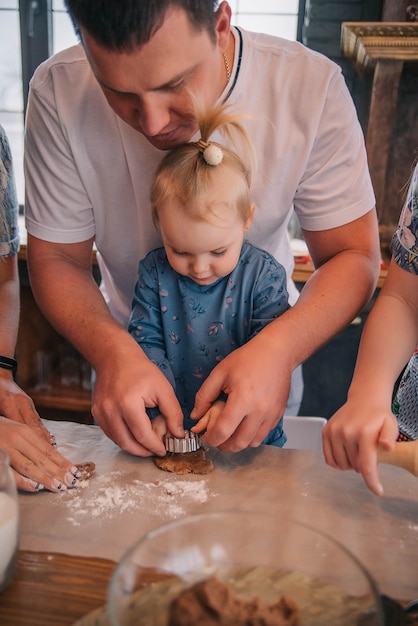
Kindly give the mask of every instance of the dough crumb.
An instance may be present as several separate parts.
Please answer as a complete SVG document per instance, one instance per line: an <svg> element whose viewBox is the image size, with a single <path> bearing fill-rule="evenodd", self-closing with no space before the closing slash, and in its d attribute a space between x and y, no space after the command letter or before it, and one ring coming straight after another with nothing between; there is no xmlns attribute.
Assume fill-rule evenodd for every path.
<svg viewBox="0 0 418 626"><path fill-rule="evenodd" d="M235 595L230 585L220 581L214 576L204 581L197 583L181 593L171 602L169 610L168 626L215 626L300 626L299 609L295 602L287 596L281 596L277 602L269 606L265 605L258 597L248 601L242 600Z"/></svg>
<svg viewBox="0 0 418 626"><path fill-rule="evenodd" d="M87 462L85 463L80 463L76 464L76 466L81 473L80 481L81 480L86 480L91 477L96 467L94 462Z"/></svg>

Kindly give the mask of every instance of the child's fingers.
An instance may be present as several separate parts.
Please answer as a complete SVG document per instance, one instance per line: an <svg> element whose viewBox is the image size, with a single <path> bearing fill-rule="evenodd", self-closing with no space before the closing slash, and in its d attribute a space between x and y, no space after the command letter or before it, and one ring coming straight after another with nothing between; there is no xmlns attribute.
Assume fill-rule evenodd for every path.
<svg viewBox="0 0 418 626"><path fill-rule="evenodd" d="M167 427L167 423L165 419L162 415L157 415L159 416L154 417L151 422L153 431L157 434L160 439L163 440L164 436L166 435L168 431Z"/></svg>
<svg viewBox="0 0 418 626"><path fill-rule="evenodd" d="M196 433L200 433L204 430L206 429L210 419L210 414L211 410L209 410L191 429L192 432Z"/></svg>

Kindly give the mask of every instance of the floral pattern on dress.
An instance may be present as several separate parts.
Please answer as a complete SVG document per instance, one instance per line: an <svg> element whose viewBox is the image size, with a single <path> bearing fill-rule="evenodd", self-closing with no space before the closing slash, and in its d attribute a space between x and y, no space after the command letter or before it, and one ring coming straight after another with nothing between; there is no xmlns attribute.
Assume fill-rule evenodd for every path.
<svg viewBox="0 0 418 626"><path fill-rule="evenodd" d="M401 214L397 230L393 236L391 247L392 254L397 264L405 270L418 275L418 163L413 173L406 201Z"/></svg>
<svg viewBox="0 0 418 626"><path fill-rule="evenodd" d="M2 126L0 126L0 257L5 257L14 256L19 251L19 234L17 221L18 211L18 206L12 159L9 143L5 132Z"/></svg>
<svg viewBox="0 0 418 626"><path fill-rule="evenodd" d="M210 285L199 285L189 278L177 274L170 266L164 248L160 248L149 253L139 264L139 276L134 293L132 310L128 327L129 331L147 355L163 372L174 388L184 413L184 427L189 428L195 423L189 419L198 389L216 365L231 352L247 342L269 323L289 309L285 269L268 253L244 241L237 265L231 273ZM271 440L283 440L281 423L272 431ZM149 409L147 414L152 418L159 410Z"/></svg>
<svg viewBox="0 0 418 626"><path fill-rule="evenodd" d="M392 239L392 254L398 265L411 273L418 274L418 164L417 162L411 181L406 201L401 214L398 227ZM418 438L418 348L408 363L401 380L393 403L392 410L398 420L399 434L399 441L414 440Z"/></svg>

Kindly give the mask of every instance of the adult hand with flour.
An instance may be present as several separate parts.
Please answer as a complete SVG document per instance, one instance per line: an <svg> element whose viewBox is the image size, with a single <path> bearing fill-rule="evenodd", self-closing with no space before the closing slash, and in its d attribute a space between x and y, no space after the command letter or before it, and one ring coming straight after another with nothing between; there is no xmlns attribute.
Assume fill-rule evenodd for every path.
<svg viewBox="0 0 418 626"><path fill-rule="evenodd" d="M17 222L18 206L11 153L5 130L0 125L0 314L0 438L1 446L8 454L17 486L22 490L35 491L44 488L54 491L60 491L76 484L81 474L77 468L54 449L51 436L43 424L30 397L16 384L14 377L18 365L14 357L19 321L19 280L17 258L19 247L19 234Z"/></svg>
<svg viewBox="0 0 418 626"><path fill-rule="evenodd" d="M26 424L15 422L7 418L0 416L0 435L1 447L8 453L13 474L17 487L22 490L34 492L44 489L55 492L59 492L78 485L81 474L79 468L64 457L55 449L53 436L49 442L32 428Z"/></svg>

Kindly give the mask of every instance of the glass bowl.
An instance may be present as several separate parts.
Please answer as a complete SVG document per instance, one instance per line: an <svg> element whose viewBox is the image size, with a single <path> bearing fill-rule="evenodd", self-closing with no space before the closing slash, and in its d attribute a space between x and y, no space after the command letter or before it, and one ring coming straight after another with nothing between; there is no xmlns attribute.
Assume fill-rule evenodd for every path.
<svg viewBox="0 0 418 626"><path fill-rule="evenodd" d="M360 562L342 545L320 531L302 523L265 514L231 511L190 516L158 527L147 534L128 550L114 570L108 589L108 614L112 626L165 626L189 624L249 624L277 622L238 621L237 615L226 621L237 603L252 610L258 603L264 609L273 605L283 596L295 603L300 616L300 622L283 622L312 626L383 626L384 622L379 592L373 579ZM196 607L196 594L183 597L181 620L172 616L172 601L188 588L207 579L204 593L214 621L205 621L200 613L192 614ZM226 583L228 591L218 591L218 582ZM210 597L220 593L221 600Z"/></svg>
<svg viewBox="0 0 418 626"><path fill-rule="evenodd" d="M6 589L13 577L15 571L17 560L19 544L19 507L17 489L9 462L10 461L8 453L4 450L0 448L0 592Z"/></svg>

